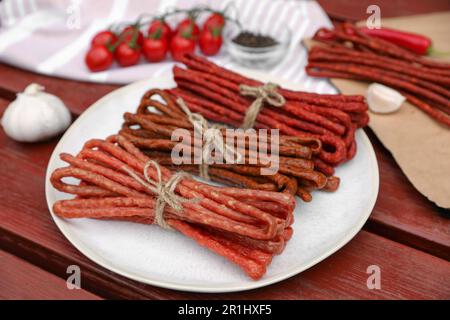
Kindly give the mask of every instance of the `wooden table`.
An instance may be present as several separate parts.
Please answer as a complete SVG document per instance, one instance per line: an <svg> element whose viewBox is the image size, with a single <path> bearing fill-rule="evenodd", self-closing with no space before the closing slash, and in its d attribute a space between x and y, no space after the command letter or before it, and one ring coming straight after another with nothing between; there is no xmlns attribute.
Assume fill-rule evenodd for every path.
<svg viewBox="0 0 450 320"><path fill-rule="evenodd" d="M74 248L59 231L51 218L46 205L44 190L44 180L46 165L58 139L49 142L34 144L23 144L12 141L0 129L0 298L86 299L118 298L177 299L393 299L450 299L450 220L447 212L439 209L414 189L387 151L370 130L366 130L375 149L380 169L380 191L376 205L368 221L361 232L346 246L330 257L307 271L275 285L247 292L226 294L200 294L174 291L145 285L122 277L91 262ZM0 112L3 112L9 101L30 82L37 82L44 85L48 91L61 97L76 116L104 94L118 88L111 85L97 85L46 77L0 64ZM374 1L381 6L383 16L391 16L450 9L449 1ZM321 4L335 20L365 18L365 8L373 1L338 1L320 0ZM80 266L82 274L82 290L68 290L65 283L67 267L74 264ZM368 277L366 270L371 264L381 267L381 289L368 289L366 282Z"/></svg>

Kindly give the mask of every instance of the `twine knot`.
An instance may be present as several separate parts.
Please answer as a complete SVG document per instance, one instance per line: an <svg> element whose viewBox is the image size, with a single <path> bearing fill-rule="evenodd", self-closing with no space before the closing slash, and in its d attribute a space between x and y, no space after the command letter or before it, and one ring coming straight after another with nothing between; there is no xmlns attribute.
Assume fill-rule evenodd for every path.
<svg viewBox="0 0 450 320"><path fill-rule="evenodd" d="M284 97L277 90L279 86L276 84L270 82L260 86L250 86L241 84L239 88L240 88L240 94L242 95L256 98L247 110L243 123L241 127L244 129L248 129L253 127L257 117L259 113L265 102L275 107L282 107L286 101Z"/></svg>
<svg viewBox="0 0 450 320"><path fill-rule="evenodd" d="M242 158L241 154L228 145L224 143L221 131L224 127L216 124L210 126L207 120L199 113L192 113L182 98L178 98L176 101L182 111L187 115L188 119L192 124L195 130L202 135L202 160L199 167L200 177L209 181L210 179L208 172L211 150L216 149L223 155L228 155L234 159L234 155L237 155L237 161L240 162Z"/></svg>
<svg viewBox="0 0 450 320"><path fill-rule="evenodd" d="M191 202L191 200L183 198L175 193L175 189L177 185L182 179L191 176L183 171L172 175L166 182L163 181L162 176L161 169L157 162L153 160L149 160L145 165L143 173L145 180L140 177L128 167L124 166L122 169L138 182L151 191L156 194L155 213L154 223L165 229L172 229L167 223L164 218L164 209L166 204L175 210L180 212L183 208L181 203L185 202ZM148 170L150 166L154 166L157 173L157 181L151 179L148 175Z"/></svg>

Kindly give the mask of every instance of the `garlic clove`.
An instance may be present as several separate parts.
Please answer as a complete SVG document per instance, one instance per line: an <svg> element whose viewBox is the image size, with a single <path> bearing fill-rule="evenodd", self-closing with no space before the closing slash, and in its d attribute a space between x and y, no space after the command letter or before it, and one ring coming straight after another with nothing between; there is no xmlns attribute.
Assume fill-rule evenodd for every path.
<svg viewBox="0 0 450 320"><path fill-rule="evenodd" d="M32 83L25 88L24 93L28 95L36 95L44 91L45 88L42 86L38 84L34 83Z"/></svg>
<svg viewBox="0 0 450 320"><path fill-rule="evenodd" d="M369 108L372 112L384 114L393 113L399 109L406 98L397 91L389 87L376 83L372 83L368 88L366 95L366 97Z"/></svg>
<svg viewBox="0 0 450 320"><path fill-rule="evenodd" d="M1 123L6 134L13 139L22 142L33 142L46 140L63 132L71 124L71 116L69 111L62 101L58 97L44 92L42 86L32 83L23 92L18 94L16 99L8 106L4 113Z"/></svg>

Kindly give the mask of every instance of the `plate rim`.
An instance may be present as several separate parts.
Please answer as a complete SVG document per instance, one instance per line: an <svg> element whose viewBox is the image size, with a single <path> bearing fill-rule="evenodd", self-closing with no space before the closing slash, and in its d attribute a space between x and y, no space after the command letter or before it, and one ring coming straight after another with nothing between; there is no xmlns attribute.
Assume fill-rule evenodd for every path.
<svg viewBox="0 0 450 320"><path fill-rule="evenodd" d="M175 282L163 281L137 275L108 263L100 256L84 245L75 238L71 237L69 229L64 226L61 219L54 214L51 204L50 192L53 187L50 182L50 164L58 158L57 150L62 146L70 133L77 126L79 126L83 119L99 106L103 104L105 100L109 100L115 96L129 90L134 87L140 87L154 79L154 77L150 77L113 90L96 101L85 110L71 125L60 139L53 151L48 161L45 178L45 190L47 206L54 222L64 236L77 250L91 261L110 271L135 281L163 288L181 291L205 293L217 293L240 292L259 288L274 284L292 277L306 270L319 263L339 250L356 236L368 219L375 205L378 196L379 188L379 169L374 149L366 133L362 130L358 128L357 133L361 134L361 138L368 150L370 157L370 170L375 174L371 182L374 191L371 196L366 207L366 211L361 217L359 223L354 225L341 240L320 256L299 267L294 267L288 271L277 276L273 276L269 279L262 279L241 285L226 285L215 288L208 286L203 286L187 284L180 284ZM290 83L279 78L279 82Z"/></svg>

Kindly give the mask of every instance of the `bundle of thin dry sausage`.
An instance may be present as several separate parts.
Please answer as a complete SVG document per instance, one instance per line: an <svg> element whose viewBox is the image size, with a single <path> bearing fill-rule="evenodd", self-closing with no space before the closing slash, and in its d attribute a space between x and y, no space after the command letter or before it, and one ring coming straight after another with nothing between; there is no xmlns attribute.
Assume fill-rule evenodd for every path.
<svg viewBox="0 0 450 320"><path fill-rule="evenodd" d="M438 62L415 54L390 42L363 34L353 24L345 23L332 30L326 30L327 38L321 37L321 33L317 33L314 38L324 44L314 46L309 52L309 62L306 68L308 74L312 76L350 79L382 83L398 90L404 95L409 102L419 108L440 123L450 127L450 64Z"/></svg>
<svg viewBox="0 0 450 320"><path fill-rule="evenodd" d="M256 190L214 187L185 177L162 190L163 183L169 184L174 176L165 167L149 166L151 160L123 136L116 135L104 140L94 139L87 142L77 156L62 153L59 158L68 163L68 167L56 169L51 176L51 183L57 190L76 195L74 199L57 201L53 207L54 213L63 218L89 218L122 220L150 224L155 223L163 198L167 202L163 208L163 221L167 226L180 232L239 266L253 279L258 279L263 276L274 255L282 252L286 243L292 235L293 211L295 204L294 197L288 193L270 192ZM70 184L63 181L66 176L79 179L80 183ZM159 183L157 191L147 186L151 181ZM167 192L173 201L178 200L179 209L169 203Z"/></svg>
<svg viewBox="0 0 450 320"><path fill-rule="evenodd" d="M279 88L278 92L285 98L286 102L280 109L267 104L260 111L256 119L255 128L278 128L281 134L298 137L307 137L319 139L322 143L323 147L318 156L314 158L316 168L330 176L333 172L333 167L352 158L356 154L355 130L366 125L368 121L367 106L363 96L337 95L325 95L295 91ZM237 127L241 126L245 113L255 99L241 95L240 86L244 85L257 87L263 84L221 67L204 58L193 55L186 55L182 61L187 68L173 67L174 77L178 87L168 91L174 96L183 98L192 111L200 113L208 119Z"/></svg>
<svg viewBox="0 0 450 320"><path fill-rule="evenodd" d="M321 151L321 141L314 138L302 138L279 135L278 155L272 159L267 158L271 145L260 139L259 133L255 132L254 140L249 134L242 131L227 131L222 127L221 136L234 142L232 148L238 152L243 158L241 162L226 163L222 161L209 164L208 174L211 180L231 185L260 190L286 192L299 196L303 201L312 201L311 191L318 189L326 191L335 191L339 185L339 178L334 176L327 177L322 173L314 169L314 162L312 157ZM181 170L199 174L199 165L195 165L194 154L202 154L202 142L194 133L194 126L187 116L166 92L156 89L150 89L142 98L136 114L124 113L124 123L119 134L125 137L142 151L150 156L159 163L176 171ZM179 129L183 129L189 132L180 142L190 146L183 156L185 163L174 163L171 153L178 142L172 140L173 132ZM275 162L278 169L276 173L268 175L261 175L261 167L269 167L269 162L264 160ZM237 141L240 136L245 145L238 148Z"/></svg>

